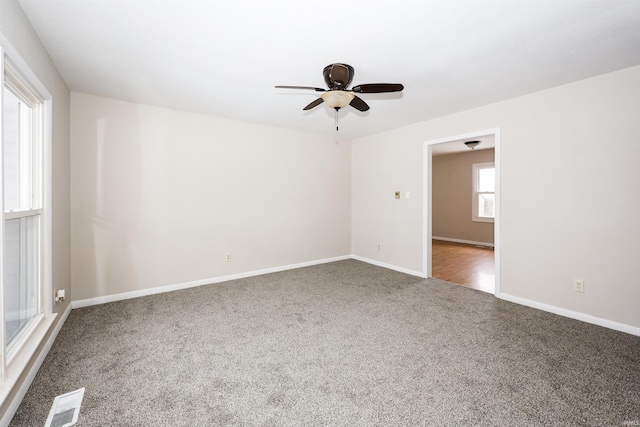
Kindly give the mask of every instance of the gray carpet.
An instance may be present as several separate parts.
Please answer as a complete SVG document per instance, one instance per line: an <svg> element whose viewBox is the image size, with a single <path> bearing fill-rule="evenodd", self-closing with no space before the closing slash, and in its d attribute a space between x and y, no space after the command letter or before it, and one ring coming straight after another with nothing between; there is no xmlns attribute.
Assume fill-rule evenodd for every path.
<svg viewBox="0 0 640 427"><path fill-rule="evenodd" d="M640 338L502 301L493 296L434 279L425 280L352 260L339 262L119 302L73 310L13 420L11 426L43 426L55 395L86 387L78 426L580 426L640 425Z"/></svg>

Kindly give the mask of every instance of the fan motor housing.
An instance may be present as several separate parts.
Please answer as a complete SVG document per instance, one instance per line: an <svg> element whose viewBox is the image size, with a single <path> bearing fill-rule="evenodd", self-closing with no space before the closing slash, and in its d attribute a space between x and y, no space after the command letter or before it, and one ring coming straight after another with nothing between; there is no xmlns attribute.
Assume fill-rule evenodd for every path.
<svg viewBox="0 0 640 427"><path fill-rule="evenodd" d="M323 71L323 75L326 85L332 90L344 90L350 85L353 80L354 74L354 68L348 64L336 63L335 64L331 64L325 67Z"/></svg>

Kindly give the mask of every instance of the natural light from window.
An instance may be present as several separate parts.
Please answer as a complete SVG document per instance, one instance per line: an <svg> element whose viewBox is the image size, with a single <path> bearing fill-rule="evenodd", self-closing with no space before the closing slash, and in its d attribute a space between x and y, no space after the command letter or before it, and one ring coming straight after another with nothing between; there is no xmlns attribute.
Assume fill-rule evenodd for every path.
<svg viewBox="0 0 640 427"><path fill-rule="evenodd" d="M473 221L488 222L493 222L495 215L495 167L494 163L483 163L479 164L473 164L473 213L472 217Z"/></svg>

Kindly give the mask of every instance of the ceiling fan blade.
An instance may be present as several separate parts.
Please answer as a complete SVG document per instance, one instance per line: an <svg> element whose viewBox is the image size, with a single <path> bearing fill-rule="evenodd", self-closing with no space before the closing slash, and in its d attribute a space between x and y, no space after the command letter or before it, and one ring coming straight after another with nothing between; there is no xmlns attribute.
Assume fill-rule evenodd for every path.
<svg viewBox="0 0 640 427"><path fill-rule="evenodd" d="M356 109L360 111L365 111L369 110L370 107L366 104L367 103L357 96L354 95L354 97L351 101L349 105Z"/></svg>
<svg viewBox="0 0 640 427"><path fill-rule="evenodd" d="M375 83L371 84L366 84L358 85L352 88L352 91L356 93L374 93L397 92L401 91L405 88L402 84L380 83Z"/></svg>
<svg viewBox="0 0 640 427"><path fill-rule="evenodd" d="M321 104L324 102L323 98L318 98L302 109L304 110L308 110L312 109Z"/></svg>
<svg viewBox="0 0 640 427"><path fill-rule="evenodd" d="M275 88L293 89L297 89L312 90L319 92L325 92L326 90L321 88L304 86L286 86L278 85L280 86L275 86Z"/></svg>

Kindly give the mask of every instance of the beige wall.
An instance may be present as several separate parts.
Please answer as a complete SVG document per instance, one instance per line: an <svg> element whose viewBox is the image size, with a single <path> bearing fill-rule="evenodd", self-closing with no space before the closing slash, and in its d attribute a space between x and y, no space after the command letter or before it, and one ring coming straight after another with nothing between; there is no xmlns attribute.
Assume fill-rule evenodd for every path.
<svg viewBox="0 0 640 427"><path fill-rule="evenodd" d="M69 99L70 95L66 85L56 69L17 1L13 0L0 0L0 31L36 75L52 96L53 102L52 169L52 217L53 225L52 236L53 290L66 289L67 301L53 305L53 312L60 313L65 311L71 300L70 275L70 225L69 202L70 198L69 183ZM23 375L14 386L9 398L0 406L0 416L4 414L11 400L23 382L25 375ZM29 367L42 351L41 347L33 357ZM60 320L62 316L57 316L56 322ZM50 328L55 329L56 323Z"/></svg>
<svg viewBox="0 0 640 427"><path fill-rule="evenodd" d="M374 262L398 267L405 271L420 274L422 270L422 199L423 184L420 176L422 169L422 154L419 141L416 145L399 131L378 134L352 142L352 254ZM396 200L394 196L395 191L401 191L401 198ZM407 190L411 195L410 199L405 198ZM381 245L381 250L377 250L377 245Z"/></svg>
<svg viewBox="0 0 640 427"><path fill-rule="evenodd" d="M500 127L501 202L500 271L502 294L508 296L634 327L640 328L640 289L636 268L640 235L640 192L637 187L640 177L640 146L637 142L640 128L640 66L608 74L353 141L352 146L353 253L410 270L423 271L423 178L425 174L423 156L424 142ZM394 188L412 191L412 198L398 203L388 196ZM585 279L585 293L578 293L573 290L573 279ZM374 244L384 244L385 250L376 252Z"/></svg>
<svg viewBox="0 0 640 427"><path fill-rule="evenodd" d="M71 112L72 170L72 285L74 300L80 300L326 259L350 254L350 143L338 143L332 138L129 103L72 92ZM225 253L232 254L232 262L225 262Z"/></svg>
<svg viewBox="0 0 640 427"><path fill-rule="evenodd" d="M486 163L494 161L494 149L487 149L483 150L475 149L466 152L432 157L432 235L435 237L493 244L494 240L494 223L472 221L472 165L476 163Z"/></svg>

